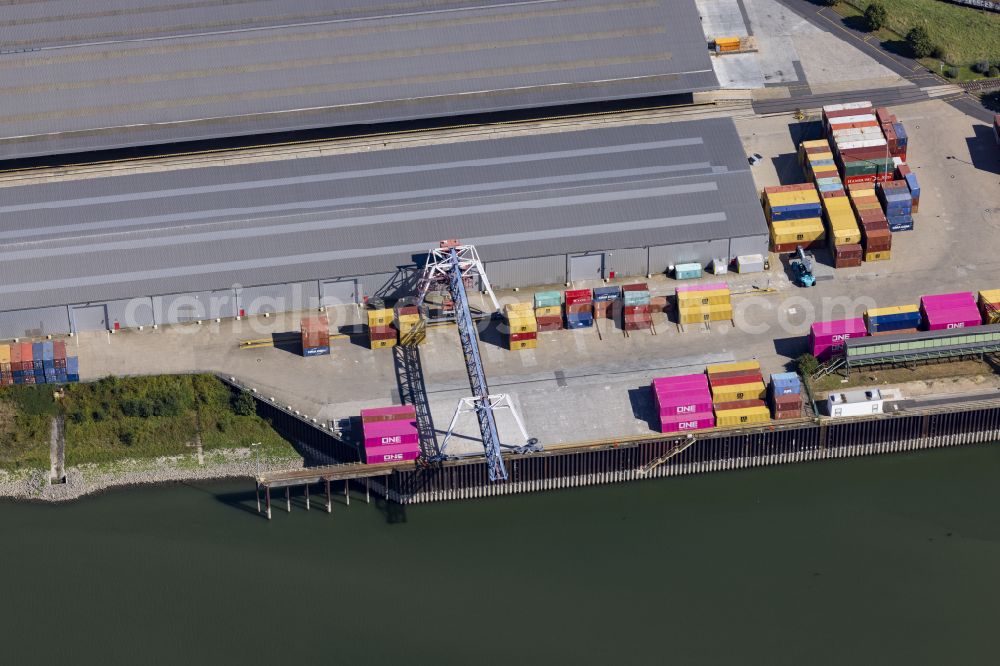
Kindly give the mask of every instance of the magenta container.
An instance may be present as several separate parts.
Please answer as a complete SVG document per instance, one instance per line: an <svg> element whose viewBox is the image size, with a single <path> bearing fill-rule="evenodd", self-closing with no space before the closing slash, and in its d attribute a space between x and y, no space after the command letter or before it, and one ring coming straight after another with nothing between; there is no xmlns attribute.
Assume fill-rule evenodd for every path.
<svg viewBox="0 0 1000 666"><path fill-rule="evenodd" d="M712 413L713 404L710 396L707 398L698 398L697 402L685 401L680 401L675 404L668 404L660 403L658 406L658 412L661 419L677 416L688 417L692 415L704 413Z"/></svg>
<svg viewBox="0 0 1000 666"><path fill-rule="evenodd" d="M684 293L708 291L725 290L729 289L729 285L724 282L720 283L714 283L690 285L681 285L676 287L676 293L679 294Z"/></svg>
<svg viewBox="0 0 1000 666"><path fill-rule="evenodd" d="M366 445L365 454L365 460L366 464L374 464L409 461L416 460L420 454L420 450L418 446L410 445L394 445L392 446L380 446L374 449L369 450Z"/></svg>
<svg viewBox="0 0 1000 666"><path fill-rule="evenodd" d="M678 376L658 378L653 379L652 384L655 393L660 394L696 390L703 387L708 392L709 385L707 376L704 374L690 374Z"/></svg>
<svg viewBox="0 0 1000 666"><path fill-rule="evenodd" d="M385 421L364 424L363 433L365 448L392 445L419 445L419 436L414 421Z"/></svg>
<svg viewBox="0 0 1000 666"><path fill-rule="evenodd" d="M856 318L824 322L817 322L813 324L809 336L812 353L818 360L823 361L827 360L836 352L842 350L847 339L868 336L867 329L862 318Z"/></svg>
<svg viewBox="0 0 1000 666"><path fill-rule="evenodd" d="M982 321L980 312L974 296L971 292L959 292L959 293L925 296L921 298L921 310L928 330L938 330L969 327L981 325Z"/></svg>
<svg viewBox="0 0 1000 666"><path fill-rule="evenodd" d="M668 433L687 432L706 429L715 427L715 418L714 413L709 412L705 413L674 417L661 418L661 432Z"/></svg>

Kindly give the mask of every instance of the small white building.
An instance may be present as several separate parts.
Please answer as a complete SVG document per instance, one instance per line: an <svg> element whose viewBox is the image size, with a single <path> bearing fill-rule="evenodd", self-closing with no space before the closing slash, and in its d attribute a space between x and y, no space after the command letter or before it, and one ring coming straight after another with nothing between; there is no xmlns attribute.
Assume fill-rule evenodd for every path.
<svg viewBox="0 0 1000 666"><path fill-rule="evenodd" d="M830 394L827 399L828 407L828 414L832 417L845 417L862 416L883 413L884 397L878 389L872 389Z"/></svg>

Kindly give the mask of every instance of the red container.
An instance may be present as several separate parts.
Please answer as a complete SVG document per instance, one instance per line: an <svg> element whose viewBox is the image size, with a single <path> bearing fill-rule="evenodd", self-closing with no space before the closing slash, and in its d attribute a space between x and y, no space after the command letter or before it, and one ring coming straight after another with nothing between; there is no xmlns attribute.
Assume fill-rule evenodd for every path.
<svg viewBox="0 0 1000 666"><path fill-rule="evenodd" d="M651 305L632 305L630 306L623 306L623 311L626 316L643 314L644 315L648 315L651 311Z"/></svg>
<svg viewBox="0 0 1000 666"><path fill-rule="evenodd" d="M57 368L66 368L66 345L64 340L57 340L53 342L54 366Z"/></svg>
<svg viewBox="0 0 1000 666"><path fill-rule="evenodd" d="M802 418L802 412L801 408L797 410L779 411L775 411L772 418L774 420L784 420L797 419Z"/></svg>
<svg viewBox="0 0 1000 666"><path fill-rule="evenodd" d="M846 192L842 189L840 190L832 190L834 191L821 192L821 197L825 199L829 199L843 197L847 196Z"/></svg>
<svg viewBox="0 0 1000 666"><path fill-rule="evenodd" d="M810 242L803 241L780 244L771 244L771 250L776 253L793 253L797 251L797 248L801 246L804 250L824 247L827 240L823 239Z"/></svg>
<svg viewBox="0 0 1000 666"><path fill-rule="evenodd" d="M634 284L625 285L622 287L622 291L648 291L648 287L647 283L636 283Z"/></svg>
<svg viewBox="0 0 1000 666"><path fill-rule="evenodd" d="M29 342L24 343L17 343L20 348L22 370L32 370L34 366L33 361L33 345Z"/></svg>
<svg viewBox="0 0 1000 666"><path fill-rule="evenodd" d="M380 326L376 327L369 327L368 336L370 340L382 340L395 339L397 336L397 332L393 327L387 326Z"/></svg>
<svg viewBox="0 0 1000 666"><path fill-rule="evenodd" d="M525 332L523 333L513 333L509 334L509 338L511 342L514 342L526 340L537 340L537 332Z"/></svg>
<svg viewBox="0 0 1000 666"><path fill-rule="evenodd" d="M804 191L815 191L815 185L810 183L804 183L802 184L797 184L778 186L764 187L764 194Z"/></svg>
<svg viewBox="0 0 1000 666"><path fill-rule="evenodd" d="M762 400L756 399L746 399L748 400L743 400L720 403L715 404L714 408L716 412L757 407L766 407L766 403Z"/></svg>
<svg viewBox="0 0 1000 666"><path fill-rule="evenodd" d="M711 387L717 387L742 384L746 384L754 382L763 382L763 377L759 371L752 370L750 371L739 371L716 373L708 376Z"/></svg>
<svg viewBox="0 0 1000 666"><path fill-rule="evenodd" d="M414 405L401 405L387 407L362 409L360 412L361 419L363 424L376 422L380 422L400 420L406 420L414 422L414 427L416 426L415 421L416 417Z"/></svg>
<svg viewBox="0 0 1000 666"><path fill-rule="evenodd" d="M27 385L33 385L36 383L34 374L28 374L23 378L23 383Z"/></svg>
<svg viewBox="0 0 1000 666"><path fill-rule="evenodd" d="M542 317L537 319L537 328L538 332L549 332L561 330L563 326L561 317L554 318L550 317ZM544 319L548 320L550 321L541 321ZM550 320L557 319L557 321L552 321Z"/></svg>
<svg viewBox="0 0 1000 666"><path fill-rule="evenodd" d="M803 402L802 394L785 394L783 395L777 395L773 397L773 402L776 410L784 410L793 408L797 408L801 409Z"/></svg>
<svg viewBox="0 0 1000 666"><path fill-rule="evenodd" d="M585 303L579 303L567 304L565 307L566 314L573 314L592 313L592 303L587 302Z"/></svg>
<svg viewBox="0 0 1000 666"><path fill-rule="evenodd" d="M566 290L564 293L564 298L566 306L578 304L588 304L592 302L592 292L588 289L581 289L577 290Z"/></svg>
<svg viewBox="0 0 1000 666"><path fill-rule="evenodd" d="M834 257L834 268L856 267L861 266L862 262L863 250L861 244L848 244L834 247L833 253Z"/></svg>

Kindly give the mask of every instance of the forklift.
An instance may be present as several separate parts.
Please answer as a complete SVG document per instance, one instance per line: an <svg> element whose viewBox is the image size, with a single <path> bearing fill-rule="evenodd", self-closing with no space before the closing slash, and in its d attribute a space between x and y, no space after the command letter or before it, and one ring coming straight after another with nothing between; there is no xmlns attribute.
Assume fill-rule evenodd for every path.
<svg viewBox="0 0 1000 666"><path fill-rule="evenodd" d="M813 261L811 255L807 255L802 246L798 246L795 254L790 260L790 267L796 284L806 288L814 286L816 280L813 274Z"/></svg>

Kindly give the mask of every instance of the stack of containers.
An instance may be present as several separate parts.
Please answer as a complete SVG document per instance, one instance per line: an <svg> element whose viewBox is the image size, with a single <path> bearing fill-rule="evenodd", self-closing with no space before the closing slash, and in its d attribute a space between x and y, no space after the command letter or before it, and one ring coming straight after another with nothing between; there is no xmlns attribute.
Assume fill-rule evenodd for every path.
<svg viewBox="0 0 1000 666"><path fill-rule="evenodd" d="M329 340L329 320L327 315L323 314L301 318L300 326L303 356L329 355L330 351Z"/></svg>
<svg viewBox="0 0 1000 666"><path fill-rule="evenodd" d="M69 381L67 365L67 357L65 341L61 340L57 340L53 342L54 354L54 363L56 374L56 380L59 382L65 382Z"/></svg>
<svg viewBox="0 0 1000 666"><path fill-rule="evenodd" d="M537 333L538 329L533 304L528 302L522 303L510 303L505 306L505 318L508 331L506 335L509 349L514 350L535 349L537 345Z"/></svg>
<svg viewBox="0 0 1000 666"><path fill-rule="evenodd" d="M713 403L706 374L694 374L654 379L652 385L656 407L659 415L661 433L686 432L711 428L715 427L715 416L713 410Z"/></svg>
<svg viewBox="0 0 1000 666"><path fill-rule="evenodd" d="M774 419L779 420L800 418L802 414L803 400L801 390L801 382L799 376L793 372L786 373L774 373L770 377L769 395Z"/></svg>
<svg viewBox="0 0 1000 666"><path fill-rule="evenodd" d="M824 132L833 145L835 155L844 183L869 182L883 181L891 177L894 165L883 133L870 102L858 102L824 106L822 116Z"/></svg>
<svg viewBox="0 0 1000 666"><path fill-rule="evenodd" d="M564 291L565 305L565 320L567 329L575 329L591 327L594 322L592 293L590 289L578 289Z"/></svg>
<svg viewBox="0 0 1000 666"><path fill-rule="evenodd" d="M815 183L822 196L828 192L842 191L843 186L829 142L825 139L800 142L799 151L799 162L807 179Z"/></svg>
<svg viewBox="0 0 1000 666"><path fill-rule="evenodd" d="M869 308L866 312L864 318L868 335L873 336L889 334L916 332L922 322L922 317L919 306L915 304L880 308Z"/></svg>
<svg viewBox="0 0 1000 666"><path fill-rule="evenodd" d="M676 287L676 294L679 324L690 324L715 321L728 321L733 319L733 312L730 290L726 282L694 285L684 285Z"/></svg>
<svg viewBox="0 0 1000 666"><path fill-rule="evenodd" d="M905 180L893 180L879 184L876 191L881 202L891 232L913 230L912 201L909 188Z"/></svg>
<svg viewBox="0 0 1000 666"><path fill-rule="evenodd" d="M840 189L823 198L822 202L829 241L833 255L835 268L856 267L861 265L863 251L861 243L862 237L851 203L844 190Z"/></svg>
<svg viewBox="0 0 1000 666"><path fill-rule="evenodd" d="M906 158L908 143L908 136L902 124L898 121L897 117L884 107L880 107L876 109L876 116L878 121L886 139L890 154L894 157L900 158L905 163Z"/></svg>
<svg viewBox="0 0 1000 666"><path fill-rule="evenodd" d="M399 344L414 345L422 344L426 339L426 329L421 326L421 315L420 308L415 305L403 305L397 304L394 310L394 324L397 331Z"/></svg>
<svg viewBox="0 0 1000 666"><path fill-rule="evenodd" d="M386 348L394 346L397 339L397 331L392 327L393 315L393 310L382 307L378 307L367 310L368 333L370 349Z"/></svg>
<svg viewBox="0 0 1000 666"><path fill-rule="evenodd" d="M677 264L674 268L674 276L676 280L699 279L703 276L703 270L701 264L697 263L686 263L682 264Z"/></svg>
<svg viewBox="0 0 1000 666"><path fill-rule="evenodd" d="M799 245L806 249L822 243L827 238L822 220L822 208L819 195L814 184L800 184L765 188L763 201L765 214L770 227L771 249L776 252L794 252Z"/></svg>
<svg viewBox="0 0 1000 666"><path fill-rule="evenodd" d="M598 287L593 290L593 314L595 319L615 319L615 309L621 297L621 289L617 286L606 286L604 287Z"/></svg>
<svg viewBox="0 0 1000 666"><path fill-rule="evenodd" d="M11 364L11 353L10 346L6 344L0 344L0 386L8 386L14 384Z"/></svg>
<svg viewBox="0 0 1000 666"><path fill-rule="evenodd" d="M538 332L561 330L563 325L561 294L557 291L546 291L534 293L534 312Z"/></svg>
<svg viewBox="0 0 1000 666"><path fill-rule="evenodd" d="M843 350L846 340L852 338L867 336L867 330L863 317L825 322L816 322L812 325L810 333L810 346L812 354L820 361L825 361Z"/></svg>
<svg viewBox="0 0 1000 666"><path fill-rule="evenodd" d="M921 297L921 309L928 331L961 328L982 325L982 317L974 296L971 292L959 292L955 293L926 296Z"/></svg>
<svg viewBox="0 0 1000 666"><path fill-rule="evenodd" d="M758 361L710 365L707 369L707 373L713 401L716 405L716 414L718 418L718 404L729 403L748 400L764 400L766 393L766 389Z"/></svg>
<svg viewBox="0 0 1000 666"><path fill-rule="evenodd" d="M46 383L44 363L44 346L42 342L31 343L34 380L34 384L42 384Z"/></svg>
<svg viewBox="0 0 1000 666"><path fill-rule="evenodd" d="M864 261L887 260L891 258L891 232L872 183L857 183L849 186L849 197L860 225L862 234L862 245L864 252Z"/></svg>
<svg viewBox="0 0 1000 666"><path fill-rule="evenodd" d="M766 423L770 422L770 411L763 399L748 399L714 404L717 426L724 427Z"/></svg>
<svg viewBox="0 0 1000 666"><path fill-rule="evenodd" d="M650 309L650 294L646 282L622 286L623 317L622 326L625 331L652 329L652 319Z"/></svg>
<svg viewBox="0 0 1000 666"><path fill-rule="evenodd" d="M14 343L10 345L10 358L11 374L15 384L24 384L24 374L22 360L21 343Z"/></svg>
<svg viewBox="0 0 1000 666"><path fill-rule="evenodd" d="M361 415L365 462L371 464L404 461L417 459L420 453L419 436L417 428L415 410L411 405L366 409L361 410Z"/></svg>
<svg viewBox="0 0 1000 666"><path fill-rule="evenodd" d="M54 350L54 346L52 341L43 341L41 345L43 364L43 383L57 383Z"/></svg>
<svg viewBox="0 0 1000 666"><path fill-rule="evenodd" d="M914 214L918 212L920 195L920 188L916 176L907 165L902 164L896 167L896 179L905 181L910 192L912 212Z"/></svg>
<svg viewBox="0 0 1000 666"><path fill-rule="evenodd" d="M982 318L983 324L995 324L1000 323L1000 288L993 290L986 290L980 291L978 301Z"/></svg>

